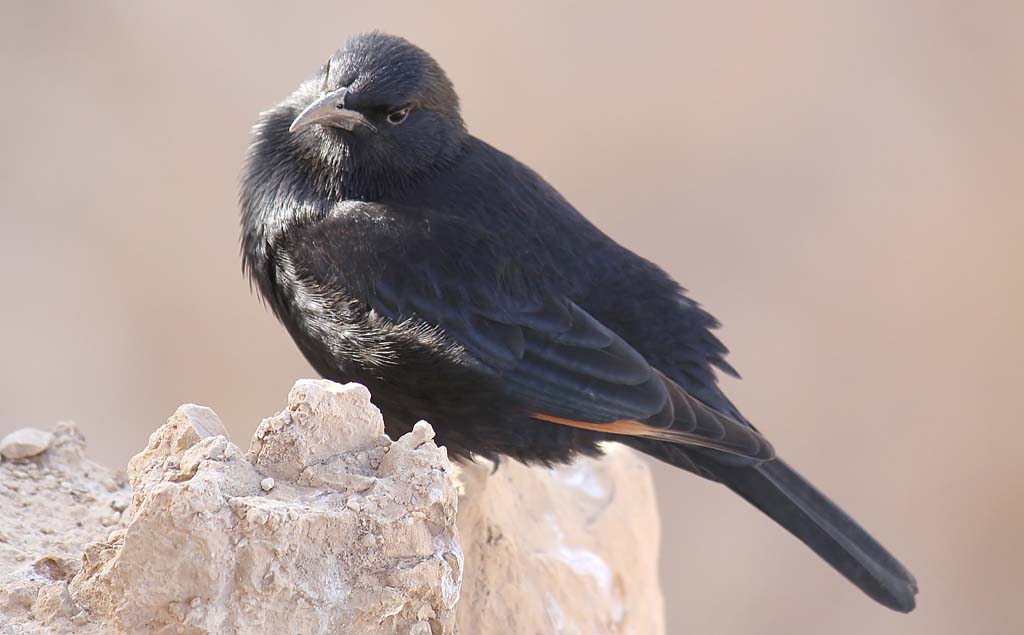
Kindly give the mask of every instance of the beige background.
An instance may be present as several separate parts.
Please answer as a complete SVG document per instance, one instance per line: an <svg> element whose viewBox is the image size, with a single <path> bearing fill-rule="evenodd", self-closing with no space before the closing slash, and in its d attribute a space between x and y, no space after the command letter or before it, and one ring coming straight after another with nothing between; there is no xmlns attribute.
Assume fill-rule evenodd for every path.
<svg viewBox="0 0 1024 635"><path fill-rule="evenodd" d="M288 8L282 3L9 3L0 8L0 234L0 431L75 417L99 459L121 465L180 401L215 406L240 441L281 404L293 378L312 374L283 331L248 292L237 258L236 183L255 113L282 98L352 32L378 27L405 35L434 53L457 84L471 131L534 166L612 236L667 268L726 324L722 333L745 380L726 382L731 396L790 459L887 543L921 579L919 611L904 617L872 604L785 534L721 488L666 469L657 469L664 523L663 570L672 633L1024 633L1024 546L1021 338L1024 61L1021 3L905 2L604 4L335 2Z"/></svg>

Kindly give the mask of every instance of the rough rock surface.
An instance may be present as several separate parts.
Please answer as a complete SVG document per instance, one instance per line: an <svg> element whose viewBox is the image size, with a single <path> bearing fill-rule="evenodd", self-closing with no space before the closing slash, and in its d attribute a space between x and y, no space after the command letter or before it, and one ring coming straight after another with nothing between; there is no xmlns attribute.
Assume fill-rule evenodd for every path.
<svg viewBox="0 0 1024 635"><path fill-rule="evenodd" d="M610 443L602 460L582 459L571 465L544 471L507 460L491 475L489 465L472 464L457 466L460 491L458 522L466 563L458 620L463 633L586 634L648 635L664 632L663 599L657 577L659 527L654 490L647 465L630 448ZM513 631L501 628L514 623Z"/></svg>
<svg viewBox="0 0 1024 635"><path fill-rule="evenodd" d="M33 635L45 633L71 633L87 635L112 631L85 623L85 615L71 598L68 584L80 567L82 550L88 542L103 538L122 526L123 511L130 505L132 495L125 477L84 458L84 441L73 423L59 423L56 427L46 452L29 458L0 461L0 635Z"/></svg>
<svg viewBox="0 0 1024 635"><path fill-rule="evenodd" d="M193 406L183 407L151 437L146 450L132 459L127 472L134 492L134 515L125 530L86 548L82 570L71 583L71 594L91 615L112 622L124 633L344 633L453 632L463 558L455 527L456 494L445 452L432 443L433 431L424 423L394 443L384 435L383 422L363 386L304 380L291 391L288 409L260 424L248 455L227 439L213 411ZM269 476L277 481L271 492L264 491L260 482Z"/></svg>
<svg viewBox="0 0 1024 635"><path fill-rule="evenodd" d="M182 405L129 463L127 479L83 458L81 438L72 424L59 424L42 453L0 462L0 635L66 634L398 633L414 635L532 633L662 633L662 599L656 580L657 520L650 477L642 461L628 449L612 446L607 457L547 471L513 463L452 466L425 422L395 442L385 436L381 417L364 387L304 379L291 390L287 409L261 423L247 453L230 441L222 423L209 408Z"/></svg>

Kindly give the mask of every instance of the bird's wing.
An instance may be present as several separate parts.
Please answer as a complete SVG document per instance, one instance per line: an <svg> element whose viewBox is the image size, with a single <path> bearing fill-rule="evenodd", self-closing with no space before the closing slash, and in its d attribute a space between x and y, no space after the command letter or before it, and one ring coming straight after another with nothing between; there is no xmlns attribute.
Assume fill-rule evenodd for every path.
<svg viewBox="0 0 1024 635"><path fill-rule="evenodd" d="M412 320L441 328L482 371L499 377L503 386L535 419L612 434L644 437L712 449L765 461L773 457L771 445L755 430L705 405L656 370L625 341L565 296L545 286L544 277L530 272L528 254L509 254L500 237L459 219L406 208L399 209L360 203L346 207L325 219L293 228L289 243L303 248L292 248L287 258L307 277L323 287L342 284L381 316L396 322Z"/></svg>

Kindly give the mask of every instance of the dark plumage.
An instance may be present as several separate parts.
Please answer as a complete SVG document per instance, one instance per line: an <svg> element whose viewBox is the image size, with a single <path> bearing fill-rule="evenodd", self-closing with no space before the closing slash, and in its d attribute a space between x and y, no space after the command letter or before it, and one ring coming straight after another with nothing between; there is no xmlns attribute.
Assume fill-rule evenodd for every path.
<svg viewBox="0 0 1024 635"><path fill-rule="evenodd" d="M430 55L400 38L377 33L355 37L282 103L260 117L247 163L242 194L243 256L246 271L315 369L329 379L360 382L370 389L391 434L405 433L421 418L433 423L439 440L455 457L512 457L523 462L554 463L599 453L598 442L612 439L707 478L721 481L798 537L874 599L896 610L911 611L917 587L912 576L858 525L775 456L771 444L749 424L718 388L713 369L733 373L724 359L727 350L711 332L718 324L661 269L622 247L593 226L533 170L466 133L452 85Z"/></svg>

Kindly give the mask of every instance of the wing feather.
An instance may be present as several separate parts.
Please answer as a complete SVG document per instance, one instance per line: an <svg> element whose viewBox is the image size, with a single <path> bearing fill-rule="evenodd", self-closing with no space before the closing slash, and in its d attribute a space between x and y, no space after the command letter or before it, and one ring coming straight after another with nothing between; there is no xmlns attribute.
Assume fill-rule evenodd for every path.
<svg viewBox="0 0 1024 635"><path fill-rule="evenodd" d="M288 255L292 263L321 285L343 285L383 318L399 322L414 320L442 330L481 369L499 378L506 391L538 420L613 434L637 436L712 449L761 461L772 456L771 446L753 428L707 406L653 368L638 351L559 290L545 285L545 276L529 270L528 263L501 257L503 250L494 234L477 230L461 221L418 209L396 209L360 202L293 231L295 244L308 244L315 237L320 245L353 244L353 233L375 226L386 235L370 241L377 249L371 253L355 247L342 254L328 249L297 249ZM346 279L346 272L359 272L364 278ZM372 216L373 223L359 216Z"/></svg>

